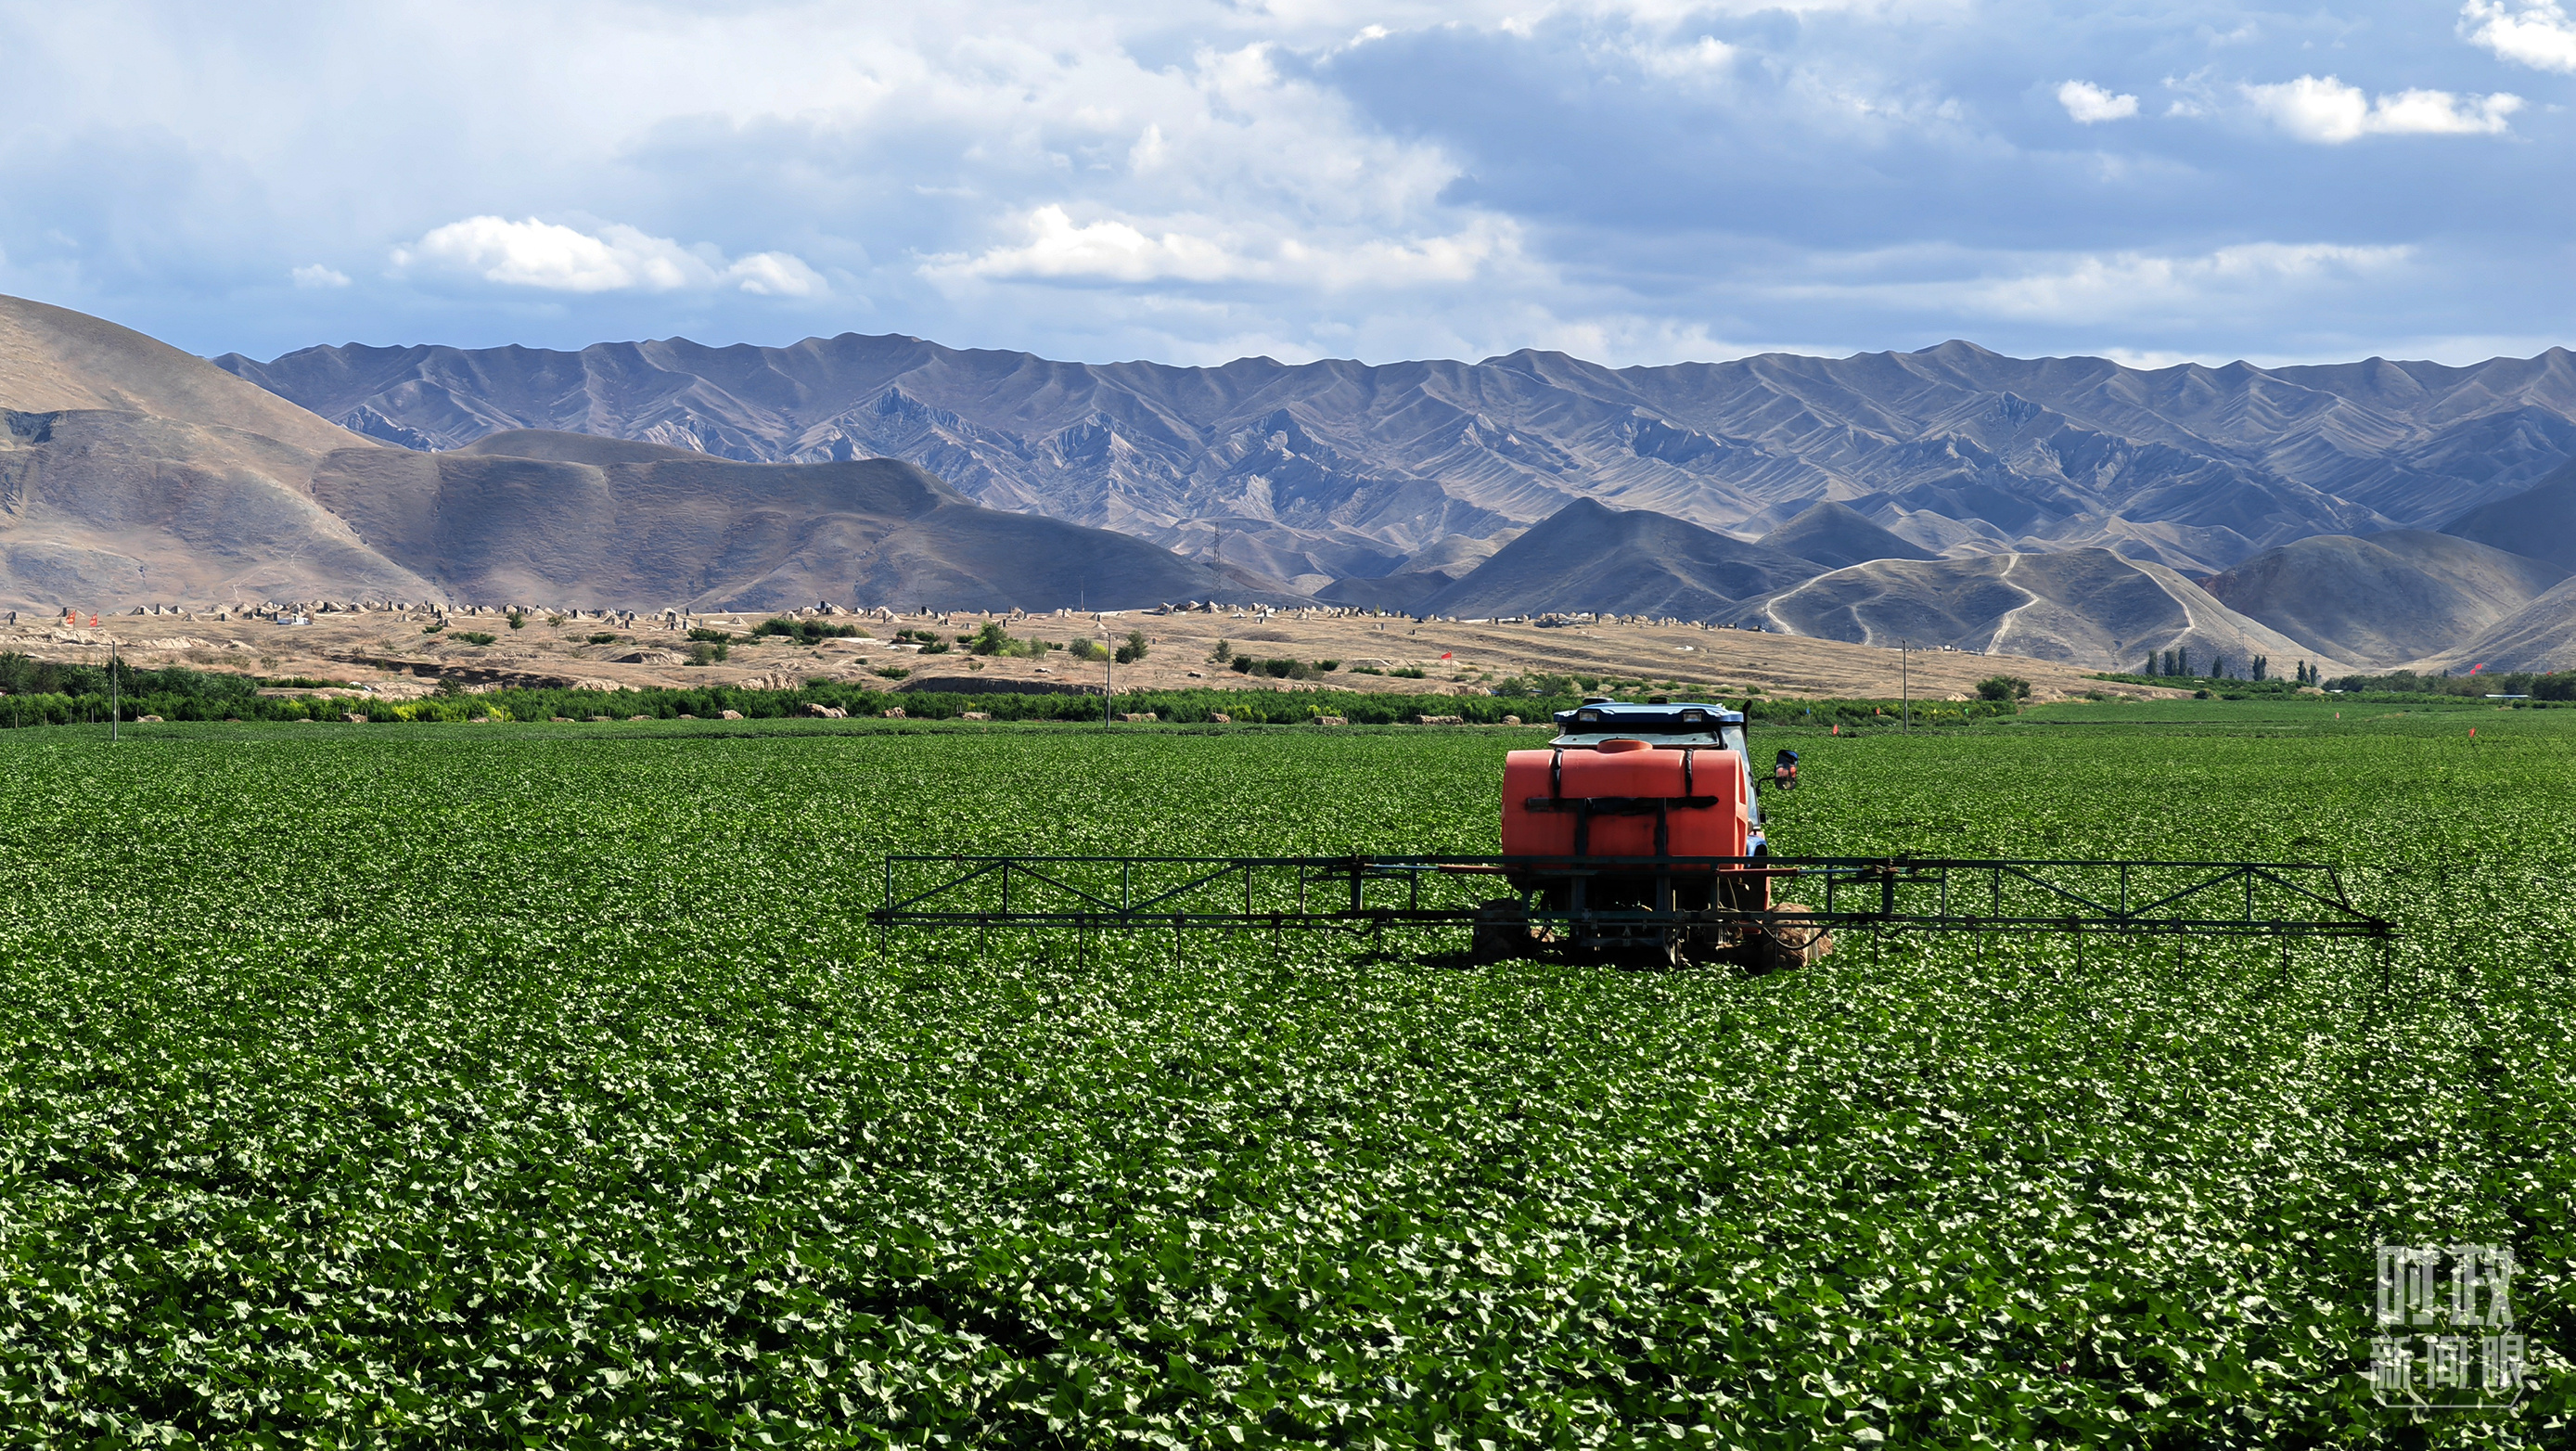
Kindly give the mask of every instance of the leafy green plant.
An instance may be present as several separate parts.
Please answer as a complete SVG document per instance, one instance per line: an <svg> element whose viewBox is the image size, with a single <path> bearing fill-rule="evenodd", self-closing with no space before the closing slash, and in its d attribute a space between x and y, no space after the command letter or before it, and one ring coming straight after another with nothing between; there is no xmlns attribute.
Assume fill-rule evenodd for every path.
<svg viewBox="0 0 2576 1451"><path fill-rule="evenodd" d="M683 663L692 666L702 666L726 660L729 654L729 645L723 641L699 639L690 643L689 658Z"/></svg>
<svg viewBox="0 0 2576 1451"><path fill-rule="evenodd" d="M730 632L704 627L693 627L687 631L686 639L692 642L715 644L721 645L730 643L736 637Z"/></svg>
<svg viewBox="0 0 2576 1451"><path fill-rule="evenodd" d="M620 638L615 632L594 632L587 636L587 642L592 645L604 645L617 642Z"/></svg>
<svg viewBox="0 0 2576 1451"><path fill-rule="evenodd" d="M506 624L509 629L515 631L523 628L526 622L524 612L514 608L506 615Z"/></svg>
<svg viewBox="0 0 2576 1451"><path fill-rule="evenodd" d="M432 636L439 634L448 627L442 622L429 624L423 627L422 634Z"/></svg>
<svg viewBox="0 0 2576 1451"><path fill-rule="evenodd" d="M404 726L177 726L141 751L47 730L0 731L9 912L0 916L0 1247L19 1293L0 1297L0 1380L15 1441L224 1445L1154 1444L1607 1446L2556 1444L2569 1391L2566 1208L2576 1197L2576 977L2556 969L2576 922L2576 712L2439 705L2364 713L2292 701L1942 708L1970 724L1828 736L1824 721L1876 721L1871 702L1764 702L1764 728L1806 754L1801 790L1773 805L1773 849L1797 854L2325 859L2399 931L2387 944L1852 933L1816 968L1761 978L1544 960L1463 968L1458 933L1389 924L1381 938L1259 933L873 932L854 916L893 853L1495 850L1500 753L1528 736L1408 730L1155 731L788 721L818 691L640 693L553 691L439 700ZM2368 1402L2375 1242L2513 1244L2518 1323L2540 1349L2524 1410L2415 1425ZM541 721L611 701L682 716L606 744ZM1255 713L1381 695L1233 691L1143 697ZM65 871L63 842L140 853L149 871ZM858 694L833 701L936 713L956 698ZM992 696L975 708L1091 709L1098 699ZM1512 701L1421 696L1472 716Z"/></svg>
<svg viewBox="0 0 2576 1451"><path fill-rule="evenodd" d="M1426 672L1420 667L1407 666L1391 668L1386 672L1389 676L1413 679L1421 679L1426 678Z"/></svg>
<svg viewBox="0 0 2576 1451"><path fill-rule="evenodd" d="M1115 663L1131 663L1145 659L1149 651L1149 642L1140 630L1131 630L1115 651Z"/></svg>
<svg viewBox="0 0 2576 1451"><path fill-rule="evenodd" d="M458 631L450 637L475 646L487 646L496 642L497 636L488 632L468 631Z"/></svg>
<svg viewBox="0 0 2576 1451"><path fill-rule="evenodd" d="M912 672L909 668L893 666L877 667L873 672L876 676L890 680L898 681L908 678Z"/></svg>

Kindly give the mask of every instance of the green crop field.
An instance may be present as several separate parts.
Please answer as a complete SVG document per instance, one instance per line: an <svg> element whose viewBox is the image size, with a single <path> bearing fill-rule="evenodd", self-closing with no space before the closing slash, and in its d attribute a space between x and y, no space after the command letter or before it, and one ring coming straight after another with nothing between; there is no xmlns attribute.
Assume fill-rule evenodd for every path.
<svg viewBox="0 0 2576 1451"><path fill-rule="evenodd" d="M1449 941L1141 937L1077 956L1062 937L898 935L888 957L864 922L887 851L1309 852L1494 849L1501 750L1536 732L778 723L368 728L203 725L0 732L0 1443L31 1446L1336 1445L1369 1446L2551 1444L2569 1436L2576 1198L2576 713L2254 702L2057 708L1932 736L1797 734L1806 780L1773 824L1780 851L2285 858L2335 862L2399 943L2071 945L2061 939L1846 941L1813 969L1765 977L1528 962L1462 968ZM2534 1389L2511 1413L2406 1421L2369 1403L2375 1244L2508 1243Z"/></svg>

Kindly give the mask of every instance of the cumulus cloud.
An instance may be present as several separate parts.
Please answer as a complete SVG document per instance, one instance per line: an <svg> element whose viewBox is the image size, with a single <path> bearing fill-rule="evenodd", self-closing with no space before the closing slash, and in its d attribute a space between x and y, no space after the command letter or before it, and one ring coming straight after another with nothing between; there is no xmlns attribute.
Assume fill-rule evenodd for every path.
<svg viewBox="0 0 2576 1451"><path fill-rule="evenodd" d="M1480 219L1455 234L1420 238L1357 237L1337 239L1273 235L1254 242L1202 217L1148 225L1112 217L1079 224L1061 205L1036 207L1021 221L1027 240L973 254L948 254L927 259L920 270L934 280L1059 281L1127 284L1261 282L1335 289L1467 281L1496 260L1517 253L1517 230L1496 219Z"/></svg>
<svg viewBox="0 0 2576 1451"><path fill-rule="evenodd" d="M2576 73L2576 25L2555 0L2523 0L2518 8L2510 8L2499 0L2469 0L2463 7L2460 29L2465 38L2494 52L2500 58L2540 69Z"/></svg>
<svg viewBox="0 0 2576 1451"><path fill-rule="evenodd" d="M1221 242L1175 229L1151 234L1126 221L1107 219L1078 225L1063 206L1049 205L1036 208L1024 220L1030 238L1022 245L994 247L977 256L951 255L933 259L926 267L930 272L989 278L1083 279L1135 283L1169 280L1212 282L1248 275L1252 264Z"/></svg>
<svg viewBox="0 0 2576 1451"><path fill-rule="evenodd" d="M2518 96L2501 92L2482 97L2457 95L2444 91L2416 89L2373 97L2333 76L2303 75L2289 82L2242 86L2243 94L2280 127L2298 139L2323 144L2343 144L2373 134L2497 134L2509 129L2508 118L2524 104Z"/></svg>
<svg viewBox="0 0 2576 1451"><path fill-rule="evenodd" d="M343 288L351 286L351 279L346 275L325 265L313 264L293 268L289 275L294 285L301 289L320 289Z"/></svg>
<svg viewBox="0 0 2576 1451"><path fill-rule="evenodd" d="M2500 336L2576 298L2556 260L2576 199L2533 184L2576 139L2429 66L2428 38L2463 66L2549 65L2576 0L2458 0L2352 24L2282 10L2221 36L2191 7L1965 6L1953 0L1276 0L1257 4L979 0L890 9L765 0L675 6L664 0L450 0L437 7L254 6L209 29L182 0L8 1L15 68L0 95L0 289L109 313L201 352L278 353L323 337L513 340L556 347L637 335L773 342L853 326L1071 357L1474 356L1548 343L1626 364L1768 346L1844 351L1967 336L2008 351L2188 350L2224 355L2428 355L2416 335ZM2203 125L2147 124L2170 110L2354 145L2392 134L2528 133L2515 146L2384 146L2357 167ZM2237 82L2302 77L2331 42L2338 75L2417 78L2452 91L2361 90L2327 75L2248 95ZM397 259L289 290L280 245L314 258ZM2294 249L2315 237L2423 251L2424 266ZM368 186L388 156L404 157L401 187ZM2260 237L2287 238L2287 254L2224 250Z"/></svg>
<svg viewBox="0 0 2576 1451"><path fill-rule="evenodd" d="M820 274L797 257L781 252L761 252L730 260L712 246L687 247L619 223L589 231L530 218L518 221L482 214L434 228L414 243L394 249L390 256L397 273L436 272L470 276L495 284L574 293L732 289L759 296L815 297L829 290Z"/></svg>
<svg viewBox="0 0 2576 1451"><path fill-rule="evenodd" d="M2135 116L2139 108L2139 98L2133 94L2115 94L2102 87L2079 80L2068 80L2057 89L2056 97L2071 118L2080 123L2092 124Z"/></svg>

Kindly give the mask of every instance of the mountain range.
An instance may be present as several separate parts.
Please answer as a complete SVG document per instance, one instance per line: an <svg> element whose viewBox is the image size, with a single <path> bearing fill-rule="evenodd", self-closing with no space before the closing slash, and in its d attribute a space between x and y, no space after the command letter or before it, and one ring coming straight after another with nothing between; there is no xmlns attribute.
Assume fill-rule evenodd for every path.
<svg viewBox="0 0 2576 1451"><path fill-rule="evenodd" d="M36 303L0 298L0 601L22 608L192 598L379 596L756 609L817 599L975 607L1129 606L1187 599L1313 601L1479 618L1576 610L1675 617L1881 644L1900 641L2131 668L2154 651L2334 667L2576 664L2576 359L2563 350L2463 369L2416 363L2135 370L2098 359L2011 360L1961 342L1910 353L1611 370L1554 354L1408 364L1085 365L856 334L773 349L653 341L584 350L314 347L270 361L197 359L112 324Z"/></svg>
<svg viewBox="0 0 2576 1451"><path fill-rule="evenodd" d="M2576 357L2565 350L2465 367L2374 360L2333 366L2132 369L2100 358L2012 359L1960 341L1919 351L1614 369L1529 350L1476 363L1234 362L1216 368L1056 362L1017 352L951 349L911 337L846 334L780 348L703 346L683 340L601 344L580 350L312 347L262 363L231 354L217 364L352 430L412 448L453 449L493 432L536 427L650 441L747 461L802 462L886 455L919 464L984 504L1129 532L1195 556L1239 561L1303 589L1405 572L1426 547L1494 546L1578 499L1669 516L1752 540L1820 502L1838 502L1922 549L1944 556L2100 548L2202 577L2302 537L2433 527L2531 486L2576 455Z"/></svg>

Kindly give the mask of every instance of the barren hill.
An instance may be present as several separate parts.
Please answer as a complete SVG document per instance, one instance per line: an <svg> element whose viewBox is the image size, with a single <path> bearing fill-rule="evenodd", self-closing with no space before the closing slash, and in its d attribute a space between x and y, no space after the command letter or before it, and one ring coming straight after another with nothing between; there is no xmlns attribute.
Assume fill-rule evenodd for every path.
<svg viewBox="0 0 2576 1451"><path fill-rule="evenodd" d="M1931 559L1939 556L1933 551L1882 528L1845 504L1830 501L1815 504L1761 539L1762 546L1807 560L1827 570L1882 559Z"/></svg>
<svg viewBox="0 0 2576 1451"><path fill-rule="evenodd" d="M2151 652L2186 648L2198 662L2223 655L2240 674L2257 654L2268 657L2277 671L2321 653L2234 612L2167 567L2122 558L2104 549L2043 555L2010 555L1929 561L1879 561L1825 573L1746 607L1746 623L1797 634L1886 646L1899 643L2058 660L2095 668L2138 669Z"/></svg>
<svg viewBox="0 0 2576 1451"><path fill-rule="evenodd" d="M2394 531L2365 537L2317 536L2274 549L2206 582L2210 594L2230 607L2306 644L2319 653L2369 666L2395 666L2460 646L2517 611L2569 575L2559 566L2452 536L2419 531Z"/></svg>
<svg viewBox="0 0 2576 1451"><path fill-rule="evenodd" d="M1489 618L1547 612L1593 612L1702 620L1720 617L1739 600L1773 591L1817 573L1819 567L1807 560L1649 511L1619 511L1582 499L1528 530L1456 583L1422 601L1423 611L1465 618Z"/></svg>
<svg viewBox="0 0 2576 1451"><path fill-rule="evenodd" d="M2473 509L2444 525L2440 532L2546 561L2561 568L2576 572L2576 462L2557 470L2531 488Z"/></svg>
<svg viewBox="0 0 2576 1451"><path fill-rule="evenodd" d="M335 454L316 478L315 496L389 556L403 560L457 598L538 600L585 608L652 600L694 609L776 609L827 600L997 609L1136 604L1260 593L1137 539L1039 516L984 509L913 465L882 459L803 465L745 464L655 445L553 432L512 430L452 453L426 454L381 449Z"/></svg>
<svg viewBox="0 0 2576 1451"><path fill-rule="evenodd" d="M20 299L0 300L0 608L49 613L111 609L138 601L231 600L324 593L419 597L429 588L417 575L377 552L310 496L311 479L328 452L396 455L176 349L99 319Z"/></svg>
<svg viewBox="0 0 2576 1451"><path fill-rule="evenodd" d="M2576 577L2560 583L2464 643L2433 655L2423 666L2462 672L2481 666L2491 672L2568 669L2576 666Z"/></svg>
<svg viewBox="0 0 2576 1451"><path fill-rule="evenodd" d="M987 608L1134 607L1175 599L1293 599L1274 582L1240 570L1218 571L1126 535L979 507L917 467L886 459L799 465L745 464L670 447L583 434L501 431L458 453L424 454L363 439L204 362L129 330L39 303L0 300L0 608L41 613L111 611L139 604L331 599L517 599L578 606L765 608L818 601Z"/></svg>
<svg viewBox="0 0 2576 1451"><path fill-rule="evenodd" d="M32 414L96 411L161 418L235 430L317 453L373 444L264 389L253 386L198 357L102 319L26 299L0 296L0 409Z"/></svg>

